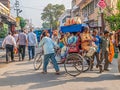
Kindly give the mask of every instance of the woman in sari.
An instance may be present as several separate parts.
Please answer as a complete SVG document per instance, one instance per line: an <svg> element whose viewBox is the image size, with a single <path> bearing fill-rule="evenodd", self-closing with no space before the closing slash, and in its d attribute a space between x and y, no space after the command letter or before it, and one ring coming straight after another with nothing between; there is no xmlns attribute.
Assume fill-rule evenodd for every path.
<svg viewBox="0 0 120 90"><path fill-rule="evenodd" d="M114 44L113 39L113 34L111 32L110 37L110 41L109 54L109 62L111 63L113 61L114 55L114 46L113 42Z"/></svg>
<svg viewBox="0 0 120 90"><path fill-rule="evenodd" d="M91 45L92 37L90 34L89 27L84 27L84 30L82 34L81 35L81 46L82 50L88 51Z"/></svg>

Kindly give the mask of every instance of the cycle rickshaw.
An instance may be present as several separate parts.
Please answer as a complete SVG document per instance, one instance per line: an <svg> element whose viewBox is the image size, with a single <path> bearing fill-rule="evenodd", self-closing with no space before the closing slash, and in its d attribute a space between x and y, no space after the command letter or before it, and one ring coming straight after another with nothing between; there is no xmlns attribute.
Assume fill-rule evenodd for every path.
<svg viewBox="0 0 120 90"><path fill-rule="evenodd" d="M64 68L67 74L71 75L72 76L77 76L83 72L88 71L91 67L91 62L92 64L91 60L91 57L94 52L95 52L95 48L93 48L91 47L89 52L88 53L80 54L84 52L81 50L76 46L69 46L68 48L68 52L66 57L64 61L60 63L58 61L58 64L64 64ZM67 26L61 27L61 31L64 33L68 32L72 33L73 32L81 32L83 28L82 24L77 25ZM41 67L42 63L42 61L43 57L42 59L43 52L39 52L41 53L37 53L35 58L34 61L34 69L37 70ZM92 50L92 54L91 52Z"/></svg>

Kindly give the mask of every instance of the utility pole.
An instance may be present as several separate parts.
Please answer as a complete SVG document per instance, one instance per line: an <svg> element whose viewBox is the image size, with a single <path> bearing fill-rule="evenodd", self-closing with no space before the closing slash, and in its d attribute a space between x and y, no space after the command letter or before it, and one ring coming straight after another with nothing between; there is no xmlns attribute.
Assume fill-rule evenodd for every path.
<svg viewBox="0 0 120 90"><path fill-rule="evenodd" d="M104 18L104 14L105 13L101 12L101 24L102 26L101 31L104 32L105 28L105 23Z"/></svg>
<svg viewBox="0 0 120 90"><path fill-rule="evenodd" d="M52 25L53 21L52 12L52 7L51 5L50 14L50 27L52 33Z"/></svg>
<svg viewBox="0 0 120 90"><path fill-rule="evenodd" d="M16 12L17 18L19 15L22 11L20 8L20 5L18 0L16 0L15 3L15 9L14 9Z"/></svg>

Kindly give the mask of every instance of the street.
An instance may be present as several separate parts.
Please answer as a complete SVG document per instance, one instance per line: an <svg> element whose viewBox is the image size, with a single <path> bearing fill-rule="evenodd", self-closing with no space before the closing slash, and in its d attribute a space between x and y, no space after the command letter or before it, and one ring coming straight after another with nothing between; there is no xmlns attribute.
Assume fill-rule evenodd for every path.
<svg viewBox="0 0 120 90"><path fill-rule="evenodd" d="M22 62L18 62L7 64L7 66L0 68L0 90L36 90L120 90L120 74L118 73L117 66L117 60L114 60L112 64L110 66L110 71L108 72L104 72L101 74L98 73L97 69L94 68L94 71L90 71L83 73L80 75L76 77L74 77L70 76L65 73L64 68L61 64L60 67L61 71L61 75L55 75L54 69L49 64L48 70L48 74L42 74L42 67L40 70L36 71L34 70L33 65L33 61L26 61L28 60Z"/></svg>

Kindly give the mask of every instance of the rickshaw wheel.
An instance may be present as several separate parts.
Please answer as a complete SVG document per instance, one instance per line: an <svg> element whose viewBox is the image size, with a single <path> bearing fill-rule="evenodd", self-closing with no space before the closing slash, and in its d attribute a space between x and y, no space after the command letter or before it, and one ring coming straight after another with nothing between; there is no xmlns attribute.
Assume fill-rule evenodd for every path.
<svg viewBox="0 0 120 90"><path fill-rule="evenodd" d="M85 72L91 69L92 63L91 58L89 57L85 57L87 56L83 57L84 58L83 63L83 72Z"/></svg>
<svg viewBox="0 0 120 90"><path fill-rule="evenodd" d="M37 70L39 70L42 65L42 54L41 53L37 53L34 59L33 66L34 64L34 69Z"/></svg>
<svg viewBox="0 0 120 90"><path fill-rule="evenodd" d="M72 76L76 76L80 75L83 70L83 66L82 61L84 61L80 58L79 54L75 53L71 53L70 55L69 53L64 63L64 66L66 73Z"/></svg>

